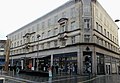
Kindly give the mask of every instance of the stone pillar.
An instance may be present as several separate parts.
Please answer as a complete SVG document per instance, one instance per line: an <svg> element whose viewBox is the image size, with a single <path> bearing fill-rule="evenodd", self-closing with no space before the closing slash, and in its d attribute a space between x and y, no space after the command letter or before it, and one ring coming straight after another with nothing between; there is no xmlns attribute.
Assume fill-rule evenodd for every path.
<svg viewBox="0 0 120 83"><path fill-rule="evenodd" d="M82 75L83 69L83 64L82 57L83 59L82 55L83 53L81 51L80 46L78 46L77 59L77 69L78 67L77 71L78 69L78 74Z"/></svg>
<svg viewBox="0 0 120 83"><path fill-rule="evenodd" d="M92 57L92 74L95 75L97 74L97 57L95 49L95 46L93 46Z"/></svg>
<svg viewBox="0 0 120 83"><path fill-rule="evenodd" d="M51 54L51 66L53 66L53 54Z"/></svg>
<svg viewBox="0 0 120 83"><path fill-rule="evenodd" d="M35 68L35 58L33 58L33 64L32 62L33 66L32 64L32 70L36 69Z"/></svg>
<svg viewBox="0 0 120 83"><path fill-rule="evenodd" d="M23 63L23 59L21 59L21 69L25 68L24 67Z"/></svg>

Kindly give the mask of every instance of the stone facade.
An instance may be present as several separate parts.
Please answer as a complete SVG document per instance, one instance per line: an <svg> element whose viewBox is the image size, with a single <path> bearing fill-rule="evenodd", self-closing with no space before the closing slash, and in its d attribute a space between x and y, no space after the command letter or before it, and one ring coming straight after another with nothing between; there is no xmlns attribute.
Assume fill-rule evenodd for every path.
<svg viewBox="0 0 120 83"><path fill-rule="evenodd" d="M63 68L65 73L69 73L69 75L75 66L75 72L79 74L83 75L88 73L86 69L86 57L89 57L90 61L89 69L89 73L96 74L106 74L119 73L119 55L118 34L118 28L117 26L101 5L100 5L98 1L94 0L71 0L47 14L26 25L23 27L7 35L7 38L11 40L12 41L10 53L10 57L11 65L20 65L22 69L25 69L25 66L28 66L29 69L36 70L41 70L46 71L42 68L47 65L57 67L55 66L59 66L59 68ZM29 68L30 63L31 64L32 64L31 68ZM72 70L70 70L70 66L71 68Z"/></svg>

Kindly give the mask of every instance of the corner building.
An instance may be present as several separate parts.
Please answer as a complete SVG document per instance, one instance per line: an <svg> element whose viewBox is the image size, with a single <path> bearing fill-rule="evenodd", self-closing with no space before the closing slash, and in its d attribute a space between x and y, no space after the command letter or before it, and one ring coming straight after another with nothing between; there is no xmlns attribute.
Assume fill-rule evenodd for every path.
<svg viewBox="0 0 120 83"><path fill-rule="evenodd" d="M54 69L57 74L62 73L72 74L74 70L77 74L84 75L87 73L86 70L86 57L88 57L90 62L89 66L89 72L93 74L115 74L119 73L120 60L119 59L120 57L118 39L118 27L97 0L70 0L61 6L50 12L42 17L39 18L32 22L13 32L7 35L7 39L9 39L12 41L10 51L10 65L13 66L13 65L17 65L21 66L21 69L37 70L41 70L46 71L47 66L54 66L55 69ZM73 71L73 67L75 68Z"/></svg>

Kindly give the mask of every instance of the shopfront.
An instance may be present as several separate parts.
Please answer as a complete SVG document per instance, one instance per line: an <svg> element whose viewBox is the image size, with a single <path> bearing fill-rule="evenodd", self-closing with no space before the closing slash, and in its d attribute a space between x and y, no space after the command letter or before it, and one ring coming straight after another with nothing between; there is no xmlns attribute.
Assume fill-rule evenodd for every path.
<svg viewBox="0 0 120 83"><path fill-rule="evenodd" d="M77 74L77 52L71 52L73 53L69 53L57 54L53 55L53 62L54 70L56 74Z"/></svg>

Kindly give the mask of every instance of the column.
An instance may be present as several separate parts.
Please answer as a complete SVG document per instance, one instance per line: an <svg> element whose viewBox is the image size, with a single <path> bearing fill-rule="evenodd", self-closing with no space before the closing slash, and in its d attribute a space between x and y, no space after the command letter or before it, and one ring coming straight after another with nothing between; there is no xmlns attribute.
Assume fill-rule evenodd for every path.
<svg viewBox="0 0 120 83"><path fill-rule="evenodd" d="M21 67L22 71L24 67L23 63L23 59L21 59Z"/></svg>
<svg viewBox="0 0 120 83"><path fill-rule="evenodd" d="M51 54L51 66L53 66L53 54Z"/></svg>
<svg viewBox="0 0 120 83"><path fill-rule="evenodd" d="M33 71L35 68L35 58L33 58L32 69Z"/></svg>
<svg viewBox="0 0 120 83"><path fill-rule="evenodd" d="M82 66L83 67L82 57L82 53L80 49L80 46L78 46L78 50L77 57L78 58L77 61L77 73L81 75L82 75L83 70Z"/></svg>
<svg viewBox="0 0 120 83"><path fill-rule="evenodd" d="M93 47L94 51L93 49L92 53L91 57L92 55L92 74L95 75L97 74L97 57L95 47L94 45Z"/></svg>

